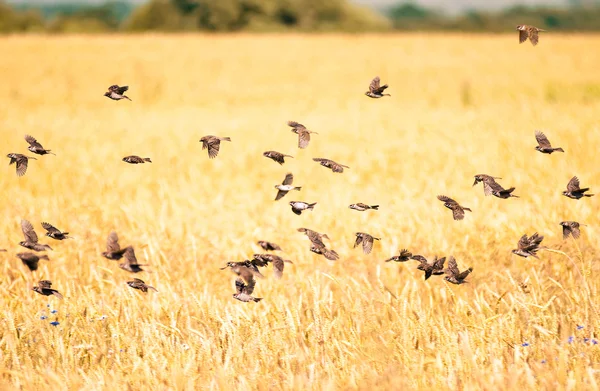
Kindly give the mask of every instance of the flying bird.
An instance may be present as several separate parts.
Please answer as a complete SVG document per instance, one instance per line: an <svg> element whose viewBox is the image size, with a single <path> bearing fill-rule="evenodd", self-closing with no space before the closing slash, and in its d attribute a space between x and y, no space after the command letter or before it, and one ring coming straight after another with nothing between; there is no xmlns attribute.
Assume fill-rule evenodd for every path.
<svg viewBox="0 0 600 391"><path fill-rule="evenodd" d="M50 224L46 222L42 222L42 227L47 231L45 235L56 240L62 240L73 237L68 236L69 232L62 232Z"/></svg>
<svg viewBox="0 0 600 391"><path fill-rule="evenodd" d="M370 209L377 210L378 210L379 206L380 205L370 205L372 206L362 203L357 203L349 205L349 208L354 210L361 211L365 211Z"/></svg>
<svg viewBox="0 0 600 391"><path fill-rule="evenodd" d="M38 265L39 261L43 259L45 260L49 260L48 256L46 255L41 255L39 256L33 253L29 252L26 252L22 253L17 253L16 256L21 259L24 265L28 267L30 271L34 271L38 269Z"/></svg>
<svg viewBox="0 0 600 391"><path fill-rule="evenodd" d="M59 298L59 299L63 299L63 296L56 290L51 288L52 284L52 282L48 280L41 280L38 282L38 286L35 286L31 289L34 291L45 296L48 296L53 295Z"/></svg>
<svg viewBox="0 0 600 391"><path fill-rule="evenodd" d="M290 201L289 204L291 205L293 213L297 215L301 215L302 212L306 210L313 210L315 205L318 203L314 202L316 203L308 203L300 201Z"/></svg>
<svg viewBox="0 0 600 391"><path fill-rule="evenodd" d="M547 31L536 27L528 25L518 25L516 28L517 31L519 31L519 42L520 44L524 42L529 38L529 39L533 46L537 45L539 40L538 32L543 32Z"/></svg>
<svg viewBox="0 0 600 391"><path fill-rule="evenodd" d="M475 180L473 186L474 186L480 182L483 182L485 196L493 195L499 198L505 199L513 197L515 198L519 198L518 196L511 194L515 189L514 186L508 189L504 189L501 185L496 182L495 179L501 179L503 178L494 177L487 175L483 174L479 174L474 176Z"/></svg>
<svg viewBox="0 0 600 391"><path fill-rule="evenodd" d="M396 262L405 262L409 260L413 257L413 254L406 249L402 249L401 251L400 249L399 255L394 256L384 261L387 262L393 261Z"/></svg>
<svg viewBox="0 0 600 391"><path fill-rule="evenodd" d="M38 244L39 239L33 227L30 222L26 220L21 220L21 226L22 230L25 240L18 243L20 246L39 252L53 249L50 246L45 244Z"/></svg>
<svg viewBox="0 0 600 391"><path fill-rule="evenodd" d="M131 288L138 289L145 293L150 289L155 290L153 291L158 292L157 289L151 286L146 284L143 280L136 278L132 280L127 282L127 285L131 287Z"/></svg>
<svg viewBox="0 0 600 391"><path fill-rule="evenodd" d="M296 230L303 233L310 239L311 243L323 246L325 246L323 239L328 239L329 241L329 238L327 234L322 234L316 231L306 228L299 228Z"/></svg>
<svg viewBox="0 0 600 391"><path fill-rule="evenodd" d="M232 296L236 299L243 302L258 302L264 298L253 297L252 294L254 290L256 284L256 280L252 278L246 282L243 278L238 278L235 280L236 292Z"/></svg>
<svg viewBox="0 0 600 391"><path fill-rule="evenodd" d="M415 255L410 258L419 262L419 266L416 268L424 272L424 279L426 280L433 275L440 275L444 274L444 264L446 260L446 257L439 258L435 257L432 263L429 263L425 257L421 255Z"/></svg>
<svg viewBox="0 0 600 391"><path fill-rule="evenodd" d="M33 137L29 135L25 135L25 139L29 144L28 150L33 153L40 155L52 154L55 155L51 150L48 150L44 149L42 145Z"/></svg>
<svg viewBox="0 0 600 391"><path fill-rule="evenodd" d="M316 132L310 131L303 125L297 122L293 121L288 121L287 125L292 128L292 132L298 135L298 147L301 149L305 149L309 145L310 139L310 134L319 134Z"/></svg>
<svg viewBox="0 0 600 391"><path fill-rule="evenodd" d="M218 154L220 149L220 145L221 141L227 141L231 142L231 137L220 137L209 135L206 136L202 137L199 141L203 143L202 149L208 149L208 154L210 159L216 158Z"/></svg>
<svg viewBox="0 0 600 391"><path fill-rule="evenodd" d="M563 239L566 239L565 240L570 236L577 240L580 236L580 225L584 225L574 221L564 221L559 224L562 226L563 234Z"/></svg>
<svg viewBox="0 0 600 391"><path fill-rule="evenodd" d="M366 233L361 232L357 232L356 234L355 232L356 238L354 248L355 248L362 243L363 252L368 255L372 250L374 242L374 240L380 240L380 238L377 238L370 235Z"/></svg>
<svg viewBox="0 0 600 391"><path fill-rule="evenodd" d="M302 187L298 187L292 186L293 180L293 174L289 173L287 173L281 185L275 185L274 187L279 190L276 196L275 201L279 200L285 196L288 192L292 190L296 190L300 191Z"/></svg>
<svg viewBox="0 0 600 391"><path fill-rule="evenodd" d="M262 241L258 241L257 243L263 250L268 251L282 251L281 247L278 245L272 242L264 241L260 240Z"/></svg>
<svg viewBox="0 0 600 391"><path fill-rule="evenodd" d="M124 255L125 261L118 266L124 270L134 273L137 273L145 270L140 267L143 266L149 266L146 264L139 264L135 255L134 250L132 246L128 246L125 251L123 255Z"/></svg>
<svg viewBox="0 0 600 391"><path fill-rule="evenodd" d="M473 271L473 267L469 267L468 269L461 272L458 268L458 266L454 257L450 255L448 262L448 267L446 270L446 275L444 278L446 281L455 284L459 284L466 283L465 278Z"/></svg>
<svg viewBox="0 0 600 391"><path fill-rule="evenodd" d="M376 76L371 82L369 86L369 91L365 92L365 95L371 98L381 98L384 96L391 96L390 94L386 94L385 95L384 90L388 88L388 84L380 85L380 80L379 76Z"/></svg>
<svg viewBox="0 0 600 391"><path fill-rule="evenodd" d="M539 259L536 253L540 250L540 245L544 238L544 236L540 236L537 232L532 235L529 238L526 234L521 237L518 243L518 248L512 250L512 253L525 258L532 256Z"/></svg>
<svg viewBox="0 0 600 391"><path fill-rule="evenodd" d="M128 91L129 87L127 86L123 86L113 85L108 88L108 91L103 95L111 99L116 101L124 99L132 100L129 97L124 95L125 92Z"/></svg>
<svg viewBox="0 0 600 391"><path fill-rule="evenodd" d="M319 162L321 165L332 170L335 173L342 173L344 170L344 168L349 168L348 166L340 164L334 161L329 159L319 158L313 158L313 161Z"/></svg>
<svg viewBox="0 0 600 391"><path fill-rule="evenodd" d="M263 153L263 156L267 157L280 164L282 166L285 162L284 158L287 157L293 158L293 156L284 154L276 151L267 151Z"/></svg>
<svg viewBox="0 0 600 391"><path fill-rule="evenodd" d="M110 260L119 260L123 257L124 253L128 250L129 246L123 249L120 248L118 241L118 237L117 233L113 231L109 235L107 241L107 251L103 252L102 256Z"/></svg>
<svg viewBox="0 0 600 391"><path fill-rule="evenodd" d="M241 262L227 262L226 266L219 270L223 270L229 268L233 271L232 272L246 279L250 278L249 272L253 277L265 278L263 274L258 270L259 263L262 267L267 265L260 262L256 262L252 260L246 260Z"/></svg>
<svg viewBox="0 0 600 391"><path fill-rule="evenodd" d="M544 133L540 131L536 131L535 133L535 137L538 143L538 145L534 147L539 152L547 154L551 154L556 151L560 152L564 152L565 151L561 148L553 148L550 142Z"/></svg>
<svg viewBox="0 0 600 391"><path fill-rule="evenodd" d="M567 185L567 191L563 191L562 194L567 197L573 199L579 199L583 197L591 197L595 194L583 194L590 189L588 188L580 188L580 183L578 177L574 176Z"/></svg>
<svg viewBox="0 0 600 391"><path fill-rule="evenodd" d="M274 274L275 278L279 279L282 277L285 263L294 263L290 260L286 260L279 256L274 254L254 254L252 261L256 262L256 266L265 266L269 263L273 263Z"/></svg>
<svg viewBox="0 0 600 391"><path fill-rule="evenodd" d="M149 162L147 163L152 163L151 159L149 158L142 158L138 156L134 155L130 155L123 158L122 161L132 164L137 164L144 163Z"/></svg>
<svg viewBox="0 0 600 391"><path fill-rule="evenodd" d="M310 251L317 254L322 255L327 259L330 260L334 261L339 259L339 255L333 250L329 249L328 250L324 244L323 244L312 242L310 247Z"/></svg>
<svg viewBox="0 0 600 391"><path fill-rule="evenodd" d="M444 206L452 211L454 220L463 220L465 215L465 211L472 212L470 208L464 207L454 200L446 196L442 195L438 195L437 197L440 201L444 202Z"/></svg>
<svg viewBox="0 0 600 391"><path fill-rule="evenodd" d="M34 157L28 157L28 156L16 153L10 153L6 156L11 159L9 165L16 163L16 172L17 176L22 177L26 173L28 166L28 160L31 159L38 160Z"/></svg>

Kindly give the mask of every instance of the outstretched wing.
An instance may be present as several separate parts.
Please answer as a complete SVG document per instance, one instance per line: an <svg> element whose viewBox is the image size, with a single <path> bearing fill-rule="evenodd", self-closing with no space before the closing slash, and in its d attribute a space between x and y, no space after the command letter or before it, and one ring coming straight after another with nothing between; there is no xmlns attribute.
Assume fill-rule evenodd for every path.
<svg viewBox="0 0 600 391"><path fill-rule="evenodd" d="M579 180L577 176L574 176L569 182L567 185L567 189L569 192L578 191L580 188L580 184Z"/></svg>
<svg viewBox="0 0 600 391"><path fill-rule="evenodd" d="M378 76L376 76L371 82L369 86L369 88L370 92L375 93L376 93L379 91L380 87L380 77Z"/></svg>
<svg viewBox="0 0 600 391"><path fill-rule="evenodd" d="M456 261L454 258L455 257L450 256L448 260L448 268L446 269L448 275L456 277L457 276L460 274Z"/></svg>
<svg viewBox="0 0 600 391"><path fill-rule="evenodd" d="M21 176L25 175L26 172L28 167L28 158L24 156L20 157L16 160L16 170L17 176L21 177Z"/></svg>
<svg viewBox="0 0 600 391"><path fill-rule="evenodd" d="M118 243L118 238L117 233L113 231L109 235L107 241L107 251L112 253L120 251L120 246Z"/></svg>
<svg viewBox="0 0 600 391"><path fill-rule="evenodd" d="M305 126L297 122L293 121L288 121L287 125L297 130L304 129L305 131L306 127Z"/></svg>
<svg viewBox="0 0 600 391"><path fill-rule="evenodd" d="M310 134L307 130L303 128L299 128L297 133L298 135L298 147L302 149L306 149L309 144L310 140Z"/></svg>
<svg viewBox="0 0 600 391"><path fill-rule="evenodd" d="M33 137L29 135L27 135L26 134L25 139L32 147L36 148L43 149L42 145Z"/></svg>
<svg viewBox="0 0 600 391"><path fill-rule="evenodd" d="M125 258L127 263L130 265L137 265L138 263L137 259L135 255L133 247L129 246L125 252L124 255Z"/></svg>
<svg viewBox="0 0 600 391"><path fill-rule="evenodd" d="M291 185L293 182L293 174L291 173L287 173L289 174L286 174L284 181L283 180L282 185Z"/></svg>
<svg viewBox="0 0 600 391"><path fill-rule="evenodd" d="M34 243L38 243L38 237L33 227L30 222L26 220L22 220L21 223L22 231L24 235L27 242Z"/></svg>
<svg viewBox="0 0 600 391"><path fill-rule="evenodd" d="M62 232L50 224L46 222L42 222L41 224L44 229L49 233L54 234L59 234Z"/></svg>
<svg viewBox="0 0 600 391"><path fill-rule="evenodd" d="M464 210L460 205L456 204L457 205L453 205L452 211L454 220L460 220L464 219L465 214Z"/></svg>
<svg viewBox="0 0 600 391"><path fill-rule="evenodd" d="M373 247L374 239L372 236L368 235L363 235L365 236L363 240L363 251L365 254L369 254L372 250Z"/></svg>
<svg viewBox="0 0 600 391"><path fill-rule="evenodd" d="M522 30L519 30L519 43L522 43L526 41L528 37L528 33L526 29Z"/></svg>
<svg viewBox="0 0 600 391"><path fill-rule="evenodd" d="M278 192L276 196L275 201L279 200L285 196L288 192L289 191L279 190L278 191Z"/></svg>
<svg viewBox="0 0 600 391"><path fill-rule="evenodd" d="M540 131L536 131L535 136L538 143L540 147L545 148L551 148L551 144L548 139L544 133Z"/></svg>
<svg viewBox="0 0 600 391"><path fill-rule="evenodd" d="M530 243L527 235L525 233L520 239L518 243L518 249L520 250L524 250L528 247Z"/></svg>
<svg viewBox="0 0 600 391"><path fill-rule="evenodd" d="M356 238L355 245L354 243L354 248L355 248L363 242L363 235L357 235Z"/></svg>
<svg viewBox="0 0 600 391"><path fill-rule="evenodd" d="M218 155L220 147L220 140L216 138L207 141L207 145L209 157L211 159L215 158Z"/></svg>
<svg viewBox="0 0 600 391"><path fill-rule="evenodd" d="M458 204L457 202L449 197L443 195L439 195L437 196L438 200L439 200L445 203L454 204Z"/></svg>
<svg viewBox="0 0 600 391"><path fill-rule="evenodd" d="M538 44L539 38L539 37L537 29L531 29L529 32L529 38L531 42L534 46Z"/></svg>

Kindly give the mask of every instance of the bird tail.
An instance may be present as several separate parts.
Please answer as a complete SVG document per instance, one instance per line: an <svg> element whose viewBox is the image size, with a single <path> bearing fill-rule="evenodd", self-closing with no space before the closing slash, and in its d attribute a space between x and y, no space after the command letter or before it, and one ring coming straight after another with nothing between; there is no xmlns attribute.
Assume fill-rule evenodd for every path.
<svg viewBox="0 0 600 391"><path fill-rule="evenodd" d="M57 155L50 150L46 150L47 153L50 154L55 155L55 156Z"/></svg>
<svg viewBox="0 0 600 391"><path fill-rule="evenodd" d="M284 157L286 157L295 158L293 156L289 155L284 155Z"/></svg>
<svg viewBox="0 0 600 391"><path fill-rule="evenodd" d="M152 163L151 159L149 158L143 158L143 160L147 162Z"/></svg>
<svg viewBox="0 0 600 391"><path fill-rule="evenodd" d="M584 194L585 197L590 197L594 196L594 194Z"/></svg>
<svg viewBox="0 0 600 391"><path fill-rule="evenodd" d="M379 206L380 205L371 205L370 208L374 210L378 210Z"/></svg>
<svg viewBox="0 0 600 391"><path fill-rule="evenodd" d="M563 148L562 148L558 147L560 148L553 148L553 151L564 152Z"/></svg>
<svg viewBox="0 0 600 391"><path fill-rule="evenodd" d="M382 96L390 96L391 98L391 94L389 94L385 93L387 94L382 94Z"/></svg>
<svg viewBox="0 0 600 391"><path fill-rule="evenodd" d="M314 206L318 203L314 202L316 203L308 204L308 208L306 208L310 210L314 209Z"/></svg>
<svg viewBox="0 0 600 391"><path fill-rule="evenodd" d="M293 191L294 190L296 190L300 191L301 189L301 187L294 187Z"/></svg>
<svg viewBox="0 0 600 391"><path fill-rule="evenodd" d="M49 260L49 257L46 255L42 255L39 257L40 259Z"/></svg>
<svg viewBox="0 0 600 391"><path fill-rule="evenodd" d="M255 297L251 299L255 302L258 302L262 300L264 298L257 298Z"/></svg>
<svg viewBox="0 0 600 391"><path fill-rule="evenodd" d="M224 137L220 138L220 140L225 141L230 141L231 143L231 138L229 137Z"/></svg>
<svg viewBox="0 0 600 391"><path fill-rule="evenodd" d="M127 96L123 95L123 97L131 101L133 101Z"/></svg>
<svg viewBox="0 0 600 391"><path fill-rule="evenodd" d="M469 208L463 207L463 210L471 212L473 211Z"/></svg>

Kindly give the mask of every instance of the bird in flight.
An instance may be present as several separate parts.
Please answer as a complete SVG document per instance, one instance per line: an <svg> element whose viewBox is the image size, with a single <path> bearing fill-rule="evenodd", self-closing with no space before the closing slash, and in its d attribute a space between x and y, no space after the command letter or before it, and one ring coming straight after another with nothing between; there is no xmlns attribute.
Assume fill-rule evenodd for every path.
<svg viewBox="0 0 600 391"><path fill-rule="evenodd" d="M297 122L293 121L288 121L287 125L292 128L292 132L298 134L298 146L300 149L304 149L308 147L311 138L309 134L319 134L316 132L310 131L303 125Z"/></svg>
<svg viewBox="0 0 600 391"><path fill-rule="evenodd" d="M280 164L282 166L285 162L284 158L287 157L293 158L293 156L284 154L276 151L267 151L263 153L263 156L267 157Z"/></svg>
<svg viewBox="0 0 600 391"><path fill-rule="evenodd" d="M466 282L465 280L468 275L473 271L473 267L469 267L468 269L461 272L458 268L458 266L454 257L450 255L448 262L448 267L446 270L446 275L444 278L446 281L455 284L461 284Z"/></svg>
<svg viewBox="0 0 600 391"><path fill-rule="evenodd" d="M518 243L518 248L512 250L512 253L525 258L532 256L539 259L536 253L540 250L540 245L544 238L544 236L540 236L536 231L532 236L528 237L526 234L521 237Z"/></svg>
<svg viewBox="0 0 600 391"><path fill-rule="evenodd" d="M444 202L444 206L452 211L454 220L463 220L465 215L465 211L472 212L470 208L464 207L454 200L446 196L442 195L438 195L437 197L440 201Z"/></svg>
<svg viewBox="0 0 600 391"><path fill-rule="evenodd" d="M23 263L25 265L28 267L30 271L34 271L38 269L38 265L39 261L43 259L45 260L49 260L48 256L46 255L41 255L39 256L33 253L29 252L26 252L22 253L17 253L16 255Z"/></svg>
<svg viewBox="0 0 600 391"><path fill-rule="evenodd" d="M335 173L342 173L344 170L344 168L349 168L348 166L340 164L332 160L323 158L313 158L313 161L319 162L320 164L321 165L332 170Z"/></svg>
<svg viewBox="0 0 600 391"><path fill-rule="evenodd" d="M133 278L133 280L127 282L127 285L131 287L131 288L138 289L145 293L150 289L156 291L154 292L158 292L157 289L151 286L146 284L143 280L137 278Z"/></svg>
<svg viewBox="0 0 600 391"><path fill-rule="evenodd" d="M48 150L44 149L42 145L33 137L29 135L25 135L25 139L29 144L28 150L33 153L40 155L52 154L55 155L51 150Z"/></svg>
<svg viewBox="0 0 600 391"><path fill-rule="evenodd" d="M140 267L143 266L149 266L146 264L139 264L135 255L133 247L128 246L124 253L125 261L118 266L122 269L133 273L137 273L145 270Z"/></svg>
<svg viewBox="0 0 600 391"><path fill-rule="evenodd" d="M285 196L288 192L292 190L296 190L300 191L301 187L292 186L293 180L293 175L292 173L288 173L285 177L282 183L282 184L273 186L278 190L278 192L276 196L275 201L279 200Z"/></svg>
<svg viewBox="0 0 600 391"><path fill-rule="evenodd" d="M26 173L28 166L28 160L31 159L38 160L34 157L29 157L25 155L16 153L10 153L6 156L11 159L9 165L16 164L16 172L17 176L22 177Z"/></svg>
<svg viewBox="0 0 600 391"><path fill-rule="evenodd" d="M394 256L384 261L387 262L393 261L396 262L405 262L413 258L413 254L406 249L402 249L401 251L400 249L399 255Z"/></svg>
<svg viewBox="0 0 600 391"><path fill-rule="evenodd" d="M559 224L562 226L563 234L563 239L566 239L565 240L570 236L577 240L580 236L580 225L584 225L574 221L564 221Z"/></svg>
<svg viewBox="0 0 600 391"><path fill-rule="evenodd" d="M475 180L473 186L474 186L480 182L483 182L485 196L493 195L499 198L505 199L513 197L515 198L519 198L518 196L511 194L515 189L514 186L508 189L504 189L501 185L496 182L495 179L501 179L503 178L494 177L484 174L479 174L474 176Z"/></svg>
<svg viewBox="0 0 600 391"><path fill-rule="evenodd" d="M221 141L227 141L231 142L231 137L219 137L211 135L206 136L202 137L199 141L203 143L202 149L208 149L208 154L210 159L216 158L218 154L220 149L220 145Z"/></svg>
<svg viewBox="0 0 600 391"><path fill-rule="evenodd" d="M25 240L18 243L20 246L39 252L53 249L50 246L45 244L38 244L39 239L31 223L26 220L21 220L21 226L22 230Z"/></svg>
<svg viewBox="0 0 600 391"><path fill-rule="evenodd" d="M272 242L264 241L260 240L262 241L258 241L257 243L263 250L268 251L282 251L281 247L278 245Z"/></svg>
<svg viewBox="0 0 600 391"><path fill-rule="evenodd" d="M142 164L148 162L148 163L152 163L151 159L149 158L142 158L138 156L134 155L130 155L123 158L122 161L132 164Z"/></svg>
<svg viewBox="0 0 600 391"><path fill-rule="evenodd" d="M103 95L111 99L116 101L124 99L132 100L127 96L123 94L127 91L128 91L129 87L127 86L123 86L113 85L108 88L108 91Z"/></svg>
<svg viewBox="0 0 600 391"><path fill-rule="evenodd" d="M529 38L529 39L533 46L537 46L539 39L538 33L547 31L536 27L528 25L518 25L516 28L517 31L519 31L519 42L520 44L524 42Z"/></svg>
<svg viewBox="0 0 600 391"><path fill-rule="evenodd" d="M33 287L32 290L36 292L45 296L48 296L53 295L59 298L59 299L63 299L63 296L56 290L51 288L52 284L52 282L48 280L39 280L38 285Z"/></svg>
<svg viewBox="0 0 600 391"><path fill-rule="evenodd" d="M565 151L561 148L553 148L550 142L544 133L540 131L536 131L535 133L535 137L538 144L535 148L537 150L542 153L548 154L552 154L554 152L563 152Z"/></svg>
<svg viewBox="0 0 600 391"><path fill-rule="evenodd" d="M50 224L46 222L42 222L42 227L47 231L45 235L56 240L64 240L68 238L73 238L69 236L68 237L69 232L63 232L59 230Z"/></svg>
<svg viewBox="0 0 600 391"><path fill-rule="evenodd" d="M365 92L365 95L371 98L381 98L385 96L391 96L390 94L386 94L385 95L384 90L388 88L388 84L380 85L380 77L376 76L371 82L369 86L369 91Z"/></svg>
<svg viewBox="0 0 600 391"><path fill-rule="evenodd" d="M374 237L369 234L361 232L357 232L356 234L355 232L356 238L354 248L355 248L362 243L363 252L368 255L372 250L374 244L374 240L380 240L380 238L378 238Z"/></svg>
<svg viewBox="0 0 600 391"><path fill-rule="evenodd" d="M279 279L282 277L285 263L294 263L290 260L286 260L279 256L274 254L254 254L251 262L253 262L260 267L265 266L270 263L274 264L273 265L274 273L275 278Z"/></svg>
<svg viewBox="0 0 600 391"><path fill-rule="evenodd" d="M425 257L421 255L414 255L411 259L416 260L420 263L417 269L423 271L425 280L429 279L433 275L440 275L444 274L444 264L447 258L439 258L435 257L432 263L429 263Z"/></svg>
<svg viewBox="0 0 600 391"><path fill-rule="evenodd" d="M365 211L370 209L377 210L378 210L379 206L380 205L369 205L362 203L355 203L350 205L349 204L349 208L354 210L361 211Z"/></svg>
<svg viewBox="0 0 600 391"><path fill-rule="evenodd" d="M120 260L129 247L121 249L118 241L118 237L117 233L113 231L109 235L107 241L107 251L103 252L101 255L106 258L110 260Z"/></svg>
<svg viewBox="0 0 600 391"><path fill-rule="evenodd" d="M562 192L563 195L569 198L574 199L579 199L585 197L591 197L595 194L583 194L589 190L589 188L580 188L580 183L578 177L574 176L567 185L567 190Z"/></svg>
<svg viewBox="0 0 600 391"><path fill-rule="evenodd" d="M308 203L300 201L290 201L289 203L292 208L293 213L297 215L301 215L302 212L306 210L313 210L315 205L318 203L314 202L316 203Z"/></svg>

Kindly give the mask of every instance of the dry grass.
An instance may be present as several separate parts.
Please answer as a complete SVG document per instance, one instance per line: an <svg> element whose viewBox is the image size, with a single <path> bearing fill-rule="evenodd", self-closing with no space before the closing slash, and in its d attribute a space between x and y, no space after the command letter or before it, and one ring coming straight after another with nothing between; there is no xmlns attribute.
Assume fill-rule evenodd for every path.
<svg viewBox="0 0 600 391"><path fill-rule="evenodd" d="M543 35L540 46L518 45L516 33L504 36L415 35L383 36L204 36L5 37L1 39L0 134L2 153L26 152L25 134L31 134L58 154L33 161L26 176L18 179L6 158L0 177L1 246L10 250L1 256L0 389L249 389L268 390L395 389L598 389L600 352L590 339L598 337L598 197L574 202L559 194L574 174L594 192L600 192L598 164L600 93L600 36ZM234 275L217 269L229 260L241 260L260 250L254 243L259 238L278 242L293 261L280 282L269 277L257 285L256 294L266 300L245 304L232 299ZM32 275L17 258L21 218L29 219L39 229L43 220L71 232L77 240L52 243L51 259ZM394 264L382 262L403 247L424 255L455 255L461 268L475 267L467 285L453 286L436 276L425 282L413 263ZM144 294L125 286L130 275L99 255L110 230L118 230L122 243L136 246L139 261L150 263L152 272L140 275L160 292ZM302 226L328 233L341 261L331 262L309 252L307 239L295 230ZM559 251L540 252L540 260L518 258L509 253L521 235L537 231L546 236L543 244ZM483 196L481 185L472 189L473 174L497 175L522 198L506 200ZM297 150L296 137L284 124L292 118L319 132L307 150ZM217 159L210 162L198 139L207 134L230 136ZM533 150L535 129L541 129L567 153L547 156ZM290 170L303 190L274 203L274 187ZM474 210L458 223L435 197L442 192ZM383 238L368 257L352 247L354 232L361 230ZM37 295L28 288L41 277L51 279L66 298L62 301ZM393 97L374 101L363 95L372 76L379 74ZM559 221L576 220L586 224L580 242L562 240ZM129 84L132 101L112 102L101 95L112 83ZM328 157L352 167L337 176L313 162L312 157ZM318 203L314 211L295 217L287 203L291 198ZM282 167L260 155L270 148L296 156ZM360 213L347 208L353 201L381 204L381 211ZM153 158L153 164L133 166L120 161L129 153Z"/></svg>

